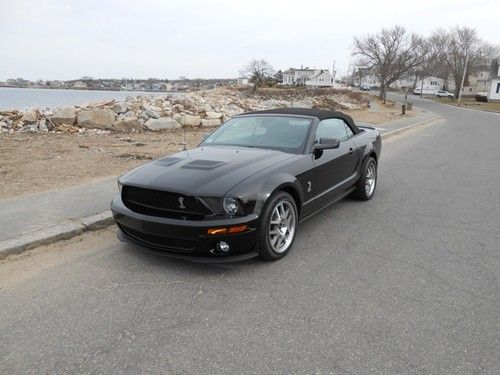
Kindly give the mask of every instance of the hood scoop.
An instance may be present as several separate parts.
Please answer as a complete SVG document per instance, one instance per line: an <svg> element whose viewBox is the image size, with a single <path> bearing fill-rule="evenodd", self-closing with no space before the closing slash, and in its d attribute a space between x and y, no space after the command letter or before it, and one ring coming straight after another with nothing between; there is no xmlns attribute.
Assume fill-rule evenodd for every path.
<svg viewBox="0 0 500 375"><path fill-rule="evenodd" d="M170 166L177 163L182 160L184 160L183 158L173 157L166 157L156 161L156 164L163 166Z"/></svg>
<svg viewBox="0 0 500 375"><path fill-rule="evenodd" d="M214 169L227 163L226 161L207 160L201 159L196 159L185 164L181 167L184 168L192 169L209 170Z"/></svg>

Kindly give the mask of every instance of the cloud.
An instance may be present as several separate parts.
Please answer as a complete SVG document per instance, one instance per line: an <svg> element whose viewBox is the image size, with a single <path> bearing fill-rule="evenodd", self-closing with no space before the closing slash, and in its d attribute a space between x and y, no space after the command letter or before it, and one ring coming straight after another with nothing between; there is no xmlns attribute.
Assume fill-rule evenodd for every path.
<svg viewBox="0 0 500 375"><path fill-rule="evenodd" d="M321 67L330 67L334 59L340 71L345 71L349 63L353 36L377 31L382 27L400 24L411 30L426 34L438 27L450 27L458 24L476 27L480 35L493 43L498 34L496 17L500 14L500 5L482 0L474 2L457 0L405 2L391 0L384 2L365 1L349 2L315 1L234 1L218 0L214 1L106 0L74 1L50 0L44 1L18 0L10 3L4 0L0 5L0 80L12 77L55 79L70 79L88 75L96 77L175 78L181 75L192 77L236 77L240 67L252 58L265 58L277 69L302 65Z"/></svg>

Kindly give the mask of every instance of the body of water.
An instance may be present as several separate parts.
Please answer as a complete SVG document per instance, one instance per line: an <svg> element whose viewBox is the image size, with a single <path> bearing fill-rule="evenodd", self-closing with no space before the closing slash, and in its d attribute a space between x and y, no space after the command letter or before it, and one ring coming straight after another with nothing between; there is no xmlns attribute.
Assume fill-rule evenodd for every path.
<svg viewBox="0 0 500 375"><path fill-rule="evenodd" d="M50 89L12 88L0 87L0 110L15 109L42 108L48 108L66 106L80 105L93 102L99 102L105 100L111 100L124 101L128 96L151 95L155 96L160 95L182 95L182 93L150 92L132 91L113 91L91 90Z"/></svg>

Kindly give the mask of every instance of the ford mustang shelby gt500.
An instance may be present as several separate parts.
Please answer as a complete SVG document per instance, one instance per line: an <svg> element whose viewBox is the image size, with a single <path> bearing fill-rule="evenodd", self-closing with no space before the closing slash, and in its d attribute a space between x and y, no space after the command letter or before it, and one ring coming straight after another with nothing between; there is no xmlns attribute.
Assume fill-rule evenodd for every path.
<svg viewBox="0 0 500 375"><path fill-rule="evenodd" d="M299 222L347 195L368 201L374 194L377 183L377 167L381 149L381 138L378 131L368 126L357 126L349 116L339 112L310 109L275 109L241 114L227 121L210 134L197 148L180 152L140 166L120 177L118 182L120 193L113 199L111 207L114 218L119 228L118 238L154 252L195 260L220 262L239 260L257 256L269 260L277 260L289 252L296 236Z"/></svg>

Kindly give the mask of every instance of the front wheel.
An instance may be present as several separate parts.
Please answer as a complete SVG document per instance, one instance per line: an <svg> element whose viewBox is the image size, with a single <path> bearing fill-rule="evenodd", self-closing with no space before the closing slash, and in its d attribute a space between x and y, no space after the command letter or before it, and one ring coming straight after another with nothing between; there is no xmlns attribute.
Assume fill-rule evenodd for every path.
<svg viewBox="0 0 500 375"><path fill-rule="evenodd" d="M296 204L293 198L286 192L281 191L271 196L262 213L262 218L259 229L259 254L261 258L271 261L280 259L286 255L292 247L295 237L298 224L298 212Z"/></svg>
<svg viewBox="0 0 500 375"><path fill-rule="evenodd" d="M368 200L372 198L375 192L377 181L377 162L373 157L369 157L365 159L362 167L361 176L356 185L356 189L352 195L357 198L364 201Z"/></svg>

